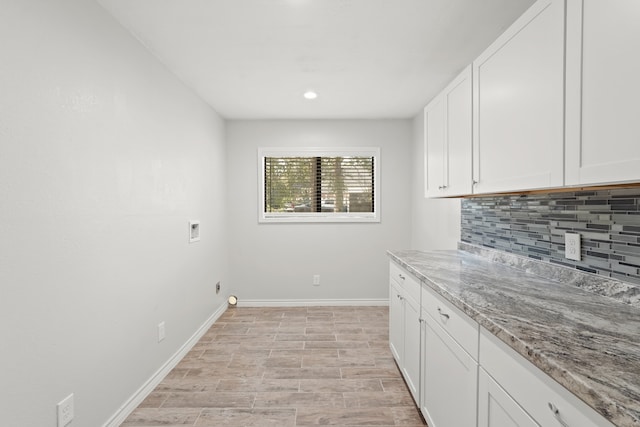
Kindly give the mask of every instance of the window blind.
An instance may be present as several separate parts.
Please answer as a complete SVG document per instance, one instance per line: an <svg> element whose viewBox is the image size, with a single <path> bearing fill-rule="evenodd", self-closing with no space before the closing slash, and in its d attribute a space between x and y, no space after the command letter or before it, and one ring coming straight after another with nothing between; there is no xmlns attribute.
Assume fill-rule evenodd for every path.
<svg viewBox="0 0 640 427"><path fill-rule="evenodd" d="M366 156L265 156L264 161L264 213L288 212L303 213L343 213L356 212L375 213L375 158Z"/></svg>

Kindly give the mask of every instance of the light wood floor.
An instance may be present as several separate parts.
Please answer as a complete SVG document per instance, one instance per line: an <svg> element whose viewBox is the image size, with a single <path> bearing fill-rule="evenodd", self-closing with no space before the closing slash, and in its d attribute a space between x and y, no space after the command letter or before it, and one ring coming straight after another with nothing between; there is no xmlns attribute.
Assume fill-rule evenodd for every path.
<svg viewBox="0 0 640 427"><path fill-rule="evenodd" d="M276 427L330 425L335 426L425 426L389 351L388 336L388 307L309 307L305 308L232 308L226 311L189 353L122 425L127 427L140 426L272 426Z"/></svg>

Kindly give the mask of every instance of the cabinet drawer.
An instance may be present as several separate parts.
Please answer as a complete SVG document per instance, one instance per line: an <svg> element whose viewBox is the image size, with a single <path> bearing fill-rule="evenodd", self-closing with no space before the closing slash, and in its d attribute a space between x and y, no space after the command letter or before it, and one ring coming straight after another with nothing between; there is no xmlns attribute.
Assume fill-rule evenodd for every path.
<svg viewBox="0 0 640 427"><path fill-rule="evenodd" d="M541 426L592 427L614 427L611 423L543 372L489 332L481 328L480 333L480 364L521 407Z"/></svg>
<svg viewBox="0 0 640 427"><path fill-rule="evenodd" d="M478 359L478 334L479 326L476 322L460 310L445 300L426 285L422 285L422 300L421 298L422 309L428 314L456 341L476 360Z"/></svg>
<svg viewBox="0 0 640 427"><path fill-rule="evenodd" d="M420 282L410 273L391 261L390 266L390 280L394 281L400 286L407 296L411 297L417 304L420 304Z"/></svg>

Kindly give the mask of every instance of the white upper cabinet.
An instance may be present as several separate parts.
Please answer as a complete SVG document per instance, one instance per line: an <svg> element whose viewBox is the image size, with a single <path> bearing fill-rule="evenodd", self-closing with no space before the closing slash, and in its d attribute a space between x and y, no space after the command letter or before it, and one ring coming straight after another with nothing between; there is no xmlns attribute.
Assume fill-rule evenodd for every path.
<svg viewBox="0 0 640 427"><path fill-rule="evenodd" d="M440 93L425 109L424 113L425 161L425 197L440 197L466 195L471 194L472 188L472 83L471 66L469 66Z"/></svg>
<svg viewBox="0 0 640 427"><path fill-rule="evenodd" d="M640 181L640 127L638 123L640 116L640 0L569 0L567 12L567 93L566 185L577 185Z"/></svg>
<svg viewBox="0 0 640 427"><path fill-rule="evenodd" d="M425 180L424 185L425 193L425 197L440 197L444 194L442 190L444 179L444 165L446 161L445 136L445 103L442 94L440 94L430 102L424 110L424 132Z"/></svg>
<svg viewBox="0 0 640 427"><path fill-rule="evenodd" d="M565 2L561 0L537 1L473 63L473 90L474 94L473 127L473 163L474 193L484 193L525 190L540 188L559 187L564 184L564 94Z"/></svg>

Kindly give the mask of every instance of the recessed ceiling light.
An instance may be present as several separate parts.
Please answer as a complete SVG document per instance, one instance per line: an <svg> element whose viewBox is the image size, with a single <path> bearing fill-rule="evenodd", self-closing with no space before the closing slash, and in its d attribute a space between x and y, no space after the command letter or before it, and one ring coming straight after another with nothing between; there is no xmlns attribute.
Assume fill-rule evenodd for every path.
<svg viewBox="0 0 640 427"><path fill-rule="evenodd" d="M317 94L316 92L312 91L308 91L303 94L304 98L310 100L316 99L318 95Z"/></svg>

